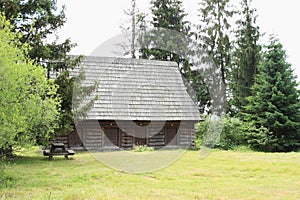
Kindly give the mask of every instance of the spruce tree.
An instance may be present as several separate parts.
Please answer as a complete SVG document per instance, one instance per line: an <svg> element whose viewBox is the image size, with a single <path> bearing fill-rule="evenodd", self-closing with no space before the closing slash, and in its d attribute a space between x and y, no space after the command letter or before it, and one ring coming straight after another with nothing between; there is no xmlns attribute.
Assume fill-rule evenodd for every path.
<svg viewBox="0 0 300 200"><path fill-rule="evenodd" d="M140 50L141 54L141 58L168 61L173 61L177 63L183 77L187 80L186 84L191 86L188 90L190 94L198 104L200 112L204 112L209 102L209 93L201 75L198 71L193 71L191 67L192 64L189 62L188 57L191 56L191 52L188 46L190 41L188 41L192 35L191 31L190 22L185 20L187 14L183 8L183 4L181 0L152 0L151 3L152 20L150 22L154 30L149 34L144 36L144 40L142 43L143 48ZM163 46L167 49L161 49L153 48L156 46ZM159 33L155 32L157 29ZM168 50L174 50L172 52Z"/></svg>
<svg viewBox="0 0 300 200"><path fill-rule="evenodd" d="M184 35L189 36L190 32L190 23L184 19L187 15L183 9L182 0L152 0L151 3L152 6L151 9L153 16L151 24L154 28L160 28L173 31ZM152 49L154 48L148 50L148 57L156 60L173 61L177 62L179 66L179 64L184 64L184 58L174 53L165 50L159 49ZM157 40L161 39L164 40L175 41L175 39L169 37L174 37L174 35L165 35L164 38L152 38L152 42L160 42ZM178 46L175 44L169 44L168 42L168 46ZM186 48L185 46L181 48Z"/></svg>
<svg viewBox="0 0 300 200"><path fill-rule="evenodd" d="M48 71L48 76L51 70L60 71L70 68L71 63L66 57L67 53L76 45L72 44L70 40L66 39L63 43L59 43L55 40L50 42L49 37L57 38L56 31L63 26L66 20L63 7L60 11L57 7L57 2L54 0L13 0L15 1L5 0L0 2L0 12L3 12L6 18L9 19L14 27L12 31L22 33L21 42L29 44L32 48L29 52L29 56L38 63L43 65ZM48 62L49 60L62 61L64 62Z"/></svg>
<svg viewBox="0 0 300 200"><path fill-rule="evenodd" d="M230 0L203 0L200 4L199 15L200 19L200 23L198 25L198 38L202 44L203 48L208 51L214 62L221 72L221 78L224 85L226 87L228 77L229 69L231 66L231 57L232 49L231 42L229 37L230 29L230 18L232 17L233 13L230 7Z"/></svg>
<svg viewBox="0 0 300 200"><path fill-rule="evenodd" d="M251 89L252 95L246 99L250 103L245 107L244 118L246 120L252 122L259 128L265 127L269 130L269 134L257 135L252 136L249 141L257 146L262 150L271 151L290 151L295 150L300 147L300 111L299 90L297 90L298 83L296 81L296 77L293 73L291 66L286 60L286 53L278 39L271 37L270 42L266 47L265 51L262 55L262 60L258 67L258 73L254 84Z"/></svg>
<svg viewBox="0 0 300 200"><path fill-rule="evenodd" d="M257 72L257 66L260 59L260 55L261 47L258 43L260 36L259 28L256 24L256 20L257 16L253 13L257 10L250 8L251 0L242 0L241 5L242 10L239 12L240 18L237 22L238 28L236 32L236 46L234 54L234 63L232 71L232 80L231 85L233 92L234 105L237 111L241 110L248 103L246 98L251 95L250 87L254 84L255 76Z"/></svg>

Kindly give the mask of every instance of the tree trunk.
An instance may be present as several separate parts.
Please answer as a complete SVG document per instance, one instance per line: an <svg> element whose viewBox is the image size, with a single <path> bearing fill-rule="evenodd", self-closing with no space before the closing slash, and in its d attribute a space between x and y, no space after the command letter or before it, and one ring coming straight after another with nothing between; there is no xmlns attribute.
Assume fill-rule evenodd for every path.
<svg viewBox="0 0 300 200"><path fill-rule="evenodd" d="M1 147L0 150L0 158L12 158L13 156L13 150L11 145L7 148Z"/></svg>

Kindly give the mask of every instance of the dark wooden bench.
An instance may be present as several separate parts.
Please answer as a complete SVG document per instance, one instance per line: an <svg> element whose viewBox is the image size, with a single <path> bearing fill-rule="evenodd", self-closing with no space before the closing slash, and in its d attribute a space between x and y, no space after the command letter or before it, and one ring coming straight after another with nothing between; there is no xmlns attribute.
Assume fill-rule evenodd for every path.
<svg viewBox="0 0 300 200"><path fill-rule="evenodd" d="M64 144L62 143L53 143L51 144L50 145L50 149L44 150L43 153L44 156L48 156L50 161L53 157L54 156L64 156L67 160L68 158L68 156L72 156L75 155L75 151L73 150L66 150Z"/></svg>

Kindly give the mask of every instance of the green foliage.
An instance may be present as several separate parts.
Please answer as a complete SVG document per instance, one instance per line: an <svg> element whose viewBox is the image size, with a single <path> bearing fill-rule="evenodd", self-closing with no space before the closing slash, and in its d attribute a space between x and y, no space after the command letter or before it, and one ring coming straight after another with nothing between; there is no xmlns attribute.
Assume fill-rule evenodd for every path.
<svg viewBox="0 0 300 200"><path fill-rule="evenodd" d="M146 145L135 145L133 149L135 153L136 152L149 152L154 151L154 147L149 147Z"/></svg>
<svg viewBox="0 0 300 200"><path fill-rule="evenodd" d="M261 131L253 135L254 140L250 142L261 150L268 151L293 151L300 147L300 110L299 91L296 89L298 85L296 81L296 76L294 75L290 64L286 62L286 53L279 41L273 37L272 37L262 56L262 60L259 66L255 84L251 87L252 95L247 99L249 103L245 108L243 115L244 120L251 122Z"/></svg>
<svg viewBox="0 0 300 200"><path fill-rule="evenodd" d="M55 83L60 86L58 89L57 93L61 96L62 100L61 105L61 109L59 117L59 125L56 129L56 135L64 135L67 133L71 132L74 128L73 124L74 124L73 116L72 111L72 97L73 85L73 81L70 77L70 72L68 71L64 71L55 79Z"/></svg>
<svg viewBox="0 0 300 200"><path fill-rule="evenodd" d="M200 122L195 125L195 147L196 149L200 149L200 148L203 144L204 135L207 133L209 125L209 117L207 116L202 116L204 120Z"/></svg>
<svg viewBox="0 0 300 200"><path fill-rule="evenodd" d="M200 41L204 49L208 51L209 54L218 68L221 72L221 76L223 84L226 85L229 75L228 75L231 64L231 53L232 47L231 42L229 36L230 28L231 26L229 22L233 14L233 12L230 7L230 0L203 0L200 4L199 14L200 18L200 22L197 27L198 27L198 32L197 37Z"/></svg>
<svg viewBox="0 0 300 200"><path fill-rule="evenodd" d="M238 152L254 152L253 149L251 149L250 145L238 145L240 146L235 146L237 147L233 148L233 151Z"/></svg>
<svg viewBox="0 0 300 200"><path fill-rule="evenodd" d="M226 118L225 120L223 129L220 137L220 141L217 143L216 147L222 149L228 150L229 149L233 149L238 146L244 143L244 138L243 136L246 124L245 124L240 120L237 118Z"/></svg>
<svg viewBox="0 0 300 200"><path fill-rule="evenodd" d="M55 38L57 30L63 26L66 20L64 12L64 8L58 10L56 0L37 0L33 1L23 0L2 0L0 3L0 12L3 12L6 18L10 21L13 26L13 32L23 33L20 39L21 43L27 43L33 48L29 50L29 56L37 62L43 62L49 73L51 69L58 70L62 69L66 69L69 67L64 63L46 63L46 61L53 60L60 60L65 57L66 53L70 51L74 44L71 44L69 39L65 40L62 44L58 44L54 41L50 43L45 42L49 40L49 36Z"/></svg>
<svg viewBox="0 0 300 200"><path fill-rule="evenodd" d="M187 92L191 95L190 96L195 98L193 102L197 102L200 113L204 113L208 107L209 109L211 105L211 100L209 88L207 84L204 79L204 75L205 76L200 70L192 70L191 73L190 77L187 78L188 81L191 86L191 89L193 89L193 92Z"/></svg>
<svg viewBox="0 0 300 200"><path fill-rule="evenodd" d="M204 79L201 72L193 70L189 61L188 58L192 53L190 48L188 39L192 36L190 22L186 21L185 18L187 14L183 8L182 1L180 0L152 0L151 5L152 19L151 24L154 29L143 35L143 40L139 41L143 48L140 50L141 58L168 61L173 61L177 63L182 75L186 81L186 86L191 86L188 91L190 95L194 98L194 101L198 103L200 112L204 112L205 109L210 100L208 90L204 82ZM164 49L159 49L156 47L164 47Z"/></svg>
<svg viewBox="0 0 300 200"><path fill-rule="evenodd" d="M220 137L215 137L212 139L216 140L214 146L210 146L211 147L219 148L225 150L234 149L241 145L247 145L245 135L251 126L250 124L241 121L240 119L236 118L231 118L227 116L222 124L223 125ZM209 143L206 138L210 133L209 133L214 125L209 116L206 116L204 121L200 122L195 126L196 132L196 147L200 148L199 147L199 144L209 146ZM216 126L218 125L217 123ZM212 143L214 142L209 142Z"/></svg>
<svg viewBox="0 0 300 200"><path fill-rule="evenodd" d="M253 124L245 133L244 137L247 142L248 145L254 150L259 151L263 150L264 151L272 151L272 148L276 146L277 145L276 142L277 142L273 137L271 132L265 127L260 127L256 128Z"/></svg>
<svg viewBox="0 0 300 200"><path fill-rule="evenodd" d="M179 33L184 35L189 36L190 32L190 27L189 22L184 20L187 15L184 10L182 5L182 1L178 0L151 0L151 11L153 15L152 19L151 24L154 28L161 28L165 30L170 30L170 32L163 32L163 34L160 34L160 38L157 38L156 30L153 30L153 32L146 36L143 46L150 46L150 48L142 50L145 57L156 60L170 61L174 61L182 65L187 64L185 58L173 52L168 51L168 49L175 50L175 49L179 52L187 52L187 46L175 44L174 41L182 42L177 40L176 39L176 34L172 34L173 32L178 34ZM161 43L166 49L158 49L152 47L154 46L160 46Z"/></svg>
<svg viewBox="0 0 300 200"><path fill-rule="evenodd" d="M0 78L0 86L1 90L0 97L0 144L1 150L11 148L12 145L19 144L34 143L37 139L42 142L48 139L54 132L58 117L60 104L60 99L56 96L57 88L53 81L47 79L45 70L42 66L35 65L31 59L27 58L27 53L29 49L28 45L20 43L19 40L20 35L11 32L12 27L6 19L0 14Z"/></svg>
<svg viewBox="0 0 300 200"><path fill-rule="evenodd" d="M95 97L92 97L93 92L97 89L99 83L97 82L91 85L87 86L83 86L82 82L86 79L85 73L82 67L79 71L78 76L73 77L71 80L73 81L72 86L73 84L72 93L72 104L73 122L77 123L79 119L80 120L86 119L87 115L87 113L93 106L95 101L98 100L98 95L95 95Z"/></svg>
<svg viewBox="0 0 300 200"><path fill-rule="evenodd" d="M57 135L64 135L74 130L75 123L79 120L85 119L87 112L91 109L98 97L97 95L94 97L91 96L98 86L98 84L96 81L94 84L87 86L83 86L81 82L85 80L85 74L84 69L80 68L77 75L73 75L71 78L70 71L64 71L57 76L55 83L62 86L58 88L58 94L63 94L62 97L61 109L59 121L59 126L56 130ZM75 64L73 65L78 65L80 61L81 57L76 57L73 61Z"/></svg>
<svg viewBox="0 0 300 200"><path fill-rule="evenodd" d="M254 16L255 9L252 9L250 6L251 0L243 0L241 3L242 10L239 12L240 18L237 22L238 28L236 31L236 45L234 55L234 65L232 71L232 79L231 85L233 92L234 101L233 103L237 111L241 110L248 103L246 98L251 95L251 87L254 83L258 65L260 60L260 55L261 47L258 43L260 36L259 27L255 25L257 16Z"/></svg>
<svg viewBox="0 0 300 200"><path fill-rule="evenodd" d="M70 76L69 70L79 65L78 64L80 59L72 59L66 55L75 45L68 39L61 43L57 43L57 30L63 26L66 20L64 12L64 6L62 9L58 9L56 0L37 0L33 1L23 0L4 0L0 2L0 12L3 12L7 19L9 19L12 24L12 30L17 33L22 33L19 38L21 42L20 45L27 43L32 47L28 51L30 58L47 69L47 76L50 80L50 73L57 73L59 77L55 82L59 87L56 95L62 99L62 103L59 120L55 132L58 134L65 134L74 129L74 121L72 117L72 86L73 81ZM52 37L54 41L50 41Z"/></svg>

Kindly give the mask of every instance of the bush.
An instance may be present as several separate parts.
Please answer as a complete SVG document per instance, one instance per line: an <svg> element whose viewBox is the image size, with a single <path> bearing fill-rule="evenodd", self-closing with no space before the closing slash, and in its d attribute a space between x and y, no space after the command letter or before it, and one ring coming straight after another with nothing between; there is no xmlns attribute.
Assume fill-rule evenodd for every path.
<svg viewBox="0 0 300 200"><path fill-rule="evenodd" d="M203 144L203 138L206 133L207 133L209 124L209 120L208 116L203 116L201 117L205 120L200 122L195 125L195 142L194 140L195 149L200 149Z"/></svg>
<svg viewBox="0 0 300 200"><path fill-rule="evenodd" d="M149 152L154 151L154 147L149 147L145 145L138 145L134 146L134 152L147 152L148 151Z"/></svg>
<svg viewBox="0 0 300 200"><path fill-rule="evenodd" d="M244 146L253 150L271 152L280 149L280 143L266 127L261 127L257 128L253 123L248 122L244 122L238 118L231 118L228 116L221 122L214 122L210 121L209 115L204 117L205 120L197 124L195 128L196 132L196 137L195 144L196 148L200 148L202 144L203 145L212 148L218 148L226 150L232 150L239 149L239 146ZM213 126L217 126L219 125L223 125L222 130L220 135L214 132Z"/></svg>
<svg viewBox="0 0 300 200"><path fill-rule="evenodd" d="M249 128L250 124L243 122L237 118L231 118L227 116L225 119L220 119L216 121L210 120L210 116L205 116L205 120L197 124L195 128L196 130L196 138L195 145L197 149L202 145L207 146L211 148L218 148L226 150L233 149L240 145L247 145L245 134ZM219 131L221 133L219 136Z"/></svg>
<svg viewBox="0 0 300 200"><path fill-rule="evenodd" d="M245 144L245 134L248 128L248 124L244 122L243 122L238 118L231 118L227 117L226 119L225 117L224 125L221 134L219 142L216 145L218 148L227 150L231 149L232 150L236 148L237 146Z"/></svg>

